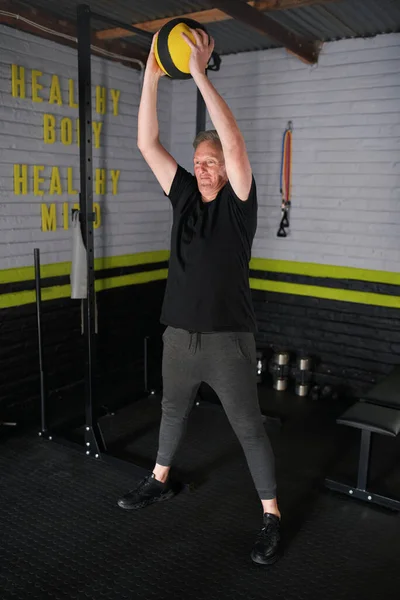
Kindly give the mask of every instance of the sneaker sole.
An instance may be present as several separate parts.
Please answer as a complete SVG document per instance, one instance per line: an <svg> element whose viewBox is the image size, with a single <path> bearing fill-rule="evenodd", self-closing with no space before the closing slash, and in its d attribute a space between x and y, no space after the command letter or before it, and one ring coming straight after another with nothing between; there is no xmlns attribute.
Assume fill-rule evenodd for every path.
<svg viewBox="0 0 400 600"><path fill-rule="evenodd" d="M251 558L253 562L259 565L263 565L266 566L274 564L279 560L280 556L281 555L277 554L268 559L266 559L262 557L254 552L251 553Z"/></svg>
<svg viewBox="0 0 400 600"><path fill-rule="evenodd" d="M154 503L168 500L174 496L174 492L171 490L160 496L152 498L139 503L128 506L120 502L122 501L116 501L119 507L125 510L137 510L148 506Z"/></svg>

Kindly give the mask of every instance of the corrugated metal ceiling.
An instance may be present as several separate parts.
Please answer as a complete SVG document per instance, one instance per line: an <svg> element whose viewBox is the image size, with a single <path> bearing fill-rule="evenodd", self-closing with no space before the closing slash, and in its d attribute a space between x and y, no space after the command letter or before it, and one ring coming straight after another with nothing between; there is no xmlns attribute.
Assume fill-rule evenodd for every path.
<svg viewBox="0 0 400 600"><path fill-rule="evenodd" d="M291 9L270 11L266 14L287 28L308 39L328 41L353 37L363 37L392 32L400 31L400 0L338 0L322 1L320 3ZM123 22L133 24L160 18L177 16L191 12L209 9L210 5L205 1L192 2L177 0L149 0L145 1L127 0L86 0L92 10ZM237 20L230 19L225 21L210 23L207 27L216 42L216 49L221 55L270 48L278 45L272 40ZM30 0L29 6L39 8L72 21L76 21L76 7L83 0ZM143 48L148 48L149 44L147 39L136 36L123 39ZM93 28L98 29L108 28L106 24L93 20Z"/></svg>

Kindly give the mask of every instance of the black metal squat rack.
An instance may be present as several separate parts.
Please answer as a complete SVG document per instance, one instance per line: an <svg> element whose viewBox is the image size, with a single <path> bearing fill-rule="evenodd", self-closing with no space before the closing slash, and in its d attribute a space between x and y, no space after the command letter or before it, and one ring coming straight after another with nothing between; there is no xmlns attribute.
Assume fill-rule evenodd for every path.
<svg viewBox="0 0 400 600"><path fill-rule="evenodd" d="M93 232L95 216L93 207L92 112L91 79L91 18L95 19L135 33L152 40L153 34L92 11L88 5L82 4L77 6L78 73L80 157L80 197L79 208L82 237L86 249L87 287L87 296L83 301L83 331L85 347L85 400L84 451L87 456L128 467L131 472L135 472L139 475L147 474L146 470L132 463L116 458L108 453L101 429L94 399L94 372L96 345L95 315L96 311L94 253L94 237ZM51 431L48 426L46 413L47 397L46 381L42 337L41 317L40 250L35 249L34 257L35 263L36 295L41 393L41 430L39 434L45 439L55 442L71 445L70 441ZM205 128L206 116L206 108L202 96L198 92L196 114L196 133ZM221 60L217 54L213 52L213 61L209 66L209 70L219 70ZM145 388L147 392L147 365L145 356Z"/></svg>

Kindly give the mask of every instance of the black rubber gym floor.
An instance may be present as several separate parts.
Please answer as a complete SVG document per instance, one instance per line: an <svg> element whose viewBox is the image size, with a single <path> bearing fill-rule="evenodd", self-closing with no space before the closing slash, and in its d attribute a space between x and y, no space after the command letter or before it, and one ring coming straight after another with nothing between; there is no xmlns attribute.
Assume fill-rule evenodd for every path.
<svg viewBox="0 0 400 600"><path fill-rule="evenodd" d="M84 451L41 440L36 433L11 432L2 428L0 447L1 504L0 511L0 599L137 599L250 600L259 599L388 600L400 598L400 514L325 491L322 485L324 475L346 476L355 469L357 457L357 431L336 426L334 420L343 408L338 404L322 404L261 388L260 399L262 408L282 417L282 427L267 425L276 456L280 505L283 516L284 556L273 567L254 566L249 556L255 537L261 526L262 511L240 447L220 407L205 403L194 409L190 417L187 434L176 460L175 476L198 484L193 492L186 489L170 501L138 511L124 511L115 504L118 497L136 484L137 478L102 461L86 458ZM101 421L105 435L115 455L123 451L134 462L150 468L157 449L160 403L156 396L138 402ZM372 486L400 498L399 443L379 436L373 449Z"/></svg>

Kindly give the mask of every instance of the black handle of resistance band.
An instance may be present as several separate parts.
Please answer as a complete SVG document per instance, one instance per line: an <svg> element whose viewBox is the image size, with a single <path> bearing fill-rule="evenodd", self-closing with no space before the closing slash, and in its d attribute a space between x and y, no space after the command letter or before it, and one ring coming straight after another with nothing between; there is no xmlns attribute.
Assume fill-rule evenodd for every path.
<svg viewBox="0 0 400 600"><path fill-rule="evenodd" d="M288 212L288 208L284 207L282 210L283 215L280 224L277 234L278 237L287 237L287 234L285 229L289 227Z"/></svg>

